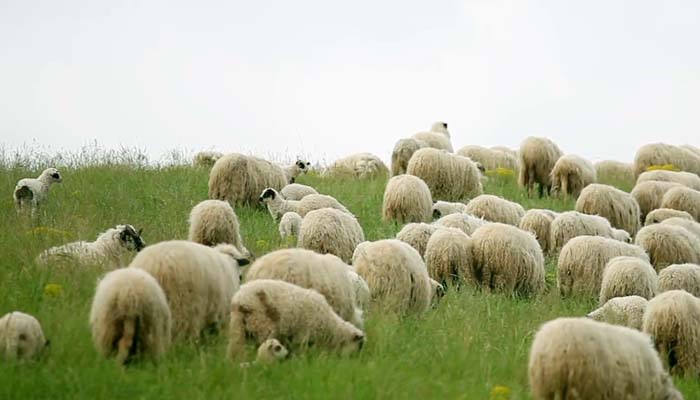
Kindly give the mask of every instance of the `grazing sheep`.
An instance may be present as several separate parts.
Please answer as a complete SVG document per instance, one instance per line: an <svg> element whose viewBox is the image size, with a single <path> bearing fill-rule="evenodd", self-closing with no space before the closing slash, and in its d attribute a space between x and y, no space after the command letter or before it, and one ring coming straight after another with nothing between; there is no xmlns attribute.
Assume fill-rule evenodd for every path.
<svg viewBox="0 0 700 400"><path fill-rule="evenodd" d="M619 297L637 295L649 299L655 296L657 292L657 276L656 272L649 262L635 257L623 256L613 258L608 262L603 271L600 295L599 298L599 305L603 305L609 300L615 297Z"/></svg>
<svg viewBox="0 0 700 400"><path fill-rule="evenodd" d="M388 182L384 192L382 211L383 221L395 221L400 223L415 222L428 222L432 220L432 199L430 190L424 181L417 177L412 175L399 175L391 178Z"/></svg>
<svg viewBox="0 0 700 400"><path fill-rule="evenodd" d="M481 218L478 218L470 214L461 213L459 214L450 214L443 217L433 223L433 225L440 227L447 227L460 229L466 234L470 236L479 228L490 223Z"/></svg>
<svg viewBox="0 0 700 400"><path fill-rule="evenodd" d="M503 199L505 198L487 194L482 194L469 201L466 206L466 213L491 222L497 222L517 226L522 218L525 214L525 210L520 204Z"/></svg>
<svg viewBox="0 0 700 400"><path fill-rule="evenodd" d="M553 211L546 209L529 209L521 219L518 227L522 230L530 232L534 234L541 248L544 253L548 252L550 248L550 235L552 222L559 214Z"/></svg>
<svg viewBox="0 0 700 400"><path fill-rule="evenodd" d="M213 151L201 151L194 156L193 161L193 167L200 167L211 168L215 163L219 159L225 155L221 152Z"/></svg>
<svg viewBox="0 0 700 400"><path fill-rule="evenodd" d="M411 246L401 241L392 239L370 242L364 242L357 246L352 262L356 271L366 282L370 290L371 302L377 303L383 310L394 312L401 315L424 312L428 310L435 295L433 287L426 267L418 252Z"/></svg>
<svg viewBox="0 0 700 400"><path fill-rule="evenodd" d="M675 387L673 381L666 371L648 336L633 329L599 322L585 318L559 318L543 324L536 334L531 347L528 368L530 386L534 400L574 399L617 400L625 399L648 400L682 400L683 397Z"/></svg>
<svg viewBox="0 0 700 400"><path fill-rule="evenodd" d="M550 176L553 194L557 195L560 194L577 198L582 190L587 186L597 181L597 174L595 168L591 162L581 157L571 154L567 154L559 158L556 162L551 172Z"/></svg>
<svg viewBox="0 0 700 400"><path fill-rule="evenodd" d="M49 344L45 337L41 326L38 320L33 316L17 311L6 314L0 320L0 360L11 361L24 361L36 359Z"/></svg>
<svg viewBox="0 0 700 400"><path fill-rule="evenodd" d="M437 224L417 223L408 223L397 233L396 238L397 239L408 244L416 250L423 257L427 248L427 244L432 234L440 228Z"/></svg>
<svg viewBox="0 0 700 400"><path fill-rule="evenodd" d="M473 280L487 292L494 292L525 296L536 295L543 291L545 284L545 273L543 253L534 235L528 232L523 231L513 226L500 223L491 223L476 230L472 236L472 264Z"/></svg>
<svg viewBox="0 0 700 400"><path fill-rule="evenodd" d="M661 208L668 208L688 212L696 221L700 222L700 191L695 190L684 187L676 187L668 190L664 195L661 204Z"/></svg>
<svg viewBox="0 0 700 400"><path fill-rule="evenodd" d="M258 345L270 339L277 339L282 345L291 350L299 350L311 345L330 350L338 350L344 354L360 351L366 337L362 331L336 314L323 296L314 290L305 289L285 281L261 279L243 284L231 301L231 309L228 353L229 357L235 359L240 357L244 351L247 339L253 340Z"/></svg>
<svg viewBox="0 0 700 400"><path fill-rule="evenodd" d="M427 143L423 142L423 141L410 138L404 138L397 141L392 152L391 165L391 172L392 176L406 174L407 166L410 159L415 152L421 148L428 147Z"/></svg>
<svg viewBox="0 0 700 400"><path fill-rule="evenodd" d="M420 132L415 134L410 138L425 143L428 147L440 150L444 150L451 153L454 151L450 140L450 135L447 129L447 123L443 122L435 122L431 127L430 132Z"/></svg>
<svg viewBox="0 0 700 400"><path fill-rule="evenodd" d="M300 230L302 222L302 218L298 213L294 212L287 212L281 217L278 229L280 234L281 239L286 239L289 237L298 237Z"/></svg>
<svg viewBox="0 0 700 400"><path fill-rule="evenodd" d="M433 219L439 219L444 216L451 214L457 214L466 212L466 204L458 202L454 202L436 201L432 207L432 211Z"/></svg>
<svg viewBox="0 0 700 400"><path fill-rule="evenodd" d="M138 254L129 266L148 272L158 281L166 296L172 315L173 323L172 335L174 339L181 338L197 341L205 331L215 331L228 322L228 316L230 300L238 289L240 276L239 267L246 265L250 262L241 256L232 245L222 245L212 248L193 242L173 240L159 243L149 246Z"/></svg>
<svg viewBox="0 0 700 400"><path fill-rule="evenodd" d="M656 348L663 362L672 375L683 376L697 378L700 373L700 300L683 290L671 290L662 293L649 301L643 319L643 331L652 337Z"/></svg>
<svg viewBox="0 0 700 400"><path fill-rule="evenodd" d="M570 240L562 249L559 256L557 266L557 284L560 294L565 297L577 296L594 298L600 294L603 272L607 263L615 257L624 256L636 257L648 262L649 258L642 248L638 246L621 242L613 239L595 236L579 236Z"/></svg>
<svg viewBox="0 0 700 400"><path fill-rule="evenodd" d="M663 197L668 190L675 187L683 187L680 184L668 182L647 181L636 184L630 193L636 200L640 208L640 213L641 221L644 222L648 214L652 211L661 207Z"/></svg>
<svg viewBox="0 0 700 400"><path fill-rule="evenodd" d="M332 208L347 214L352 215L350 211L336 199L332 196L319 194L306 196L300 200L296 211L301 217L305 217L309 212L324 208Z"/></svg>
<svg viewBox="0 0 700 400"><path fill-rule="evenodd" d="M258 201L266 205L268 211L275 221L279 220L285 213L292 212L297 212L302 218L311 211L323 208L333 208L349 214L350 212L334 198L330 196L317 194L310 194L297 201L284 199L274 188L266 188L261 194Z"/></svg>
<svg viewBox="0 0 700 400"><path fill-rule="evenodd" d="M685 228L665 223L647 226L640 230L635 239L635 243L646 251L649 255L652 264L658 273L670 264L695 263L700 263L700 239Z"/></svg>
<svg viewBox="0 0 700 400"><path fill-rule="evenodd" d="M518 151L514 149L510 148L506 146L496 145L498 146L493 146L489 148L492 150L500 151L513 155L517 160L518 155Z"/></svg>
<svg viewBox="0 0 700 400"><path fill-rule="evenodd" d="M389 169L379 157L370 153L358 153L340 159L331 164L324 172L324 176L332 177L333 176L348 176L355 177L360 179L378 176L387 176L389 173Z"/></svg>
<svg viewBox="0 0 700 400"><path fill-rule="evenodd" d="M678 226L684 228L693 234L700 240L700 223L696 222L691 219L680 218L676 217L672 217L662 221L661 224L668 225Z"/></svg>
<svg viewBox="0 0 700 400"><path fill-rule="evenodd" d="M304 197L311 194L319 194L315 189L309 186L296 183L285 185L280 192L280 193L284 199L291 200L300 200Z"/></svg>
<svg viewBox="0 0 700 400"><path fill-rule="evenodd" d="M141 230L137 231L132 225L118 225L100 234L94 242L79 241L47 249L40 254L36 260L38 264L55 266L75 263L81 266L99 266L109 269L117 268L125 264L132 253L139 252L146 246L141 236Z"/></svg>
<svg viewBox="0 0 700 400"><path fill-rule="evenodd" d="M696 297L700 297L700 265L694 264L673 264L663 269L658 275L658 291L663 292L671 290L684 290Z"/></svg>
<svg viewBox="0 0 700 400"><path fill-rule="evenodd" d="M244 247L240 232L240 227L238 217L229 203L224 201L216 200L204 200L196 205L191 211L189 217L189 227L188 240L208 246L215 246L223 243L230 244L237 248L242 254L250 256L249 251Z"/></svg>
<svg viewBox="0 0 700 400"><path fill-rule="evenodd" d="M678 183L694 190L700 190L700 176L692 173L680 171L655 170L644 172L637 177L637 183L648 181L657 181Z"/></svg>
<svg viewBox="0 0 700 400"><path fill-rule="evenodd" d="M345 262L349 264L356 246L360 243L364 241L364 234L362 228L356 219L352 215L333 208L323 208L309 212L303 219L300 228L298 238L298 246L304 248L315 251L322 254L333 254L339 257Z"/></svg>
<svg viewBox="0 0 700 400"><path fill-rule="evenodd" d="M529 197L536 182L539 187L539 196L543 197L545 188L549 196L551 189L551 183L550 174L557 160L562 156L562 152L554 142L547 138L539 137L528 137L521 143L519 151L519 185L526 188Z"/></svg>
<svg viewBox="0 0 700 400"><path fill-rule="evenodd" d="M273 279L282 280L304 288L316 290L324 296L333 309L340 317L361 329L363 325L362 311L356 298L355 285L349 273L350 267L337 257L329 254L321 255L312 251L303 249L283 249L269 253L254 262L249 268L246 275L246 282L261 279Z"/></svg>
<svg viewBox="0 0 700 400"><path fill-rule="evenodd" d="M619 235L626 236L621 233L615 233L608 220L600 216L584 214L576 211L568 211L562 213L555 217L551 224L550 229L549 250L554 253L558 252L561 248L573 238L586 235L607 237L608 238L621 239L621 241L629 242L629 234L625 237L617 237Z"/></svg>
<svg viewBox="0 0 700 400"><path fill-rule="evenodd" d="M127 364L136 357L145 356L156 362L164 355L171 343L171 331L172 319L165 293L156 280L148 273L136 268L123 268L108 273L99 281L92 304L90 315L90 323L94 344L99 353L106 357L114 356L120 365Z"/></svg>
<svg viewBox="0 0 700 400"><path fill-rule="evenodd" d="M690 151L699 157L700 157L700 148L692 145L686 144L678 146L686 150L688 150Z"/></svg>
<svg viewBox="0 0 700 400"><path fill-rule="evenodd" d="M256 354L256 358L255 362L259 364L264 364L269 365L283 360L287 358L290 352L276 339L268 339L261 344L258 349Z"/></svg>
<svg viewBox="0 0 700 400"><path fill-rule="evenodd" d="M452 154L446 151L432 148L424 148L415 152L408 164L407 173L421 178L429 187L434 200L457 201L472 198L482 194L482 189L480 173L475 163L468 158Z"/></svg>
<svg viewBox="0 0 700 400"><path fill-rule="evenodd" d="M347 272L353 284L355 292L355 296L358 307L363 310L367 308L369 304L370 298L370 291L368 286L364 279L356 272L351 265Z"/></svg>
<svg viewBox="0 0 700 400"><path fill-rule="evenodd" d="M62 183L62 178L58 170L54 168L48 168L41 173L38 178L26 178L20 179L17 183L13 193L13 197L17 212L21 212L22 208L26 206L30 207L32 214L34 214L36 209L47 200L50 187L53 183Z"/></svg>
<svg viewBox="0 0 700 400"><path fill-rule="evenodd" d="M476 145L469 145L463 147L457 151L457 154L470 158L472 161L480 163L486 170L494 170L498 168L508 169L515 172L518 171L518 161L515 155L501 150L488 148Z"/></svg>
<svg viewBox="0 0 700 400"><path fill-rule="evenodd" d="M691 172L700 175L700 157L689 150L672 145L663 143L653 143L645 145L638 149L634 159L634 172L637 177L644 172L655 166L673 165L683 171Z"/></svg>
<svg viewBox="0 0 700 400"><path fill-rule="evenodd" d="M464 282L468 282L475 286L477 284L473 280L473 275L471 271L471 239L464 233L460 230L455 228L440 228L430 238L428 242L424 257L426 266L430 277L446 288L449 284L458 286Z"/></svg>
<svg viewBox="0 0 700 400"><path fill-rule="evenodd" d="M582 190L576 202L575 209L582 213L601 216L607 219L614 228L622 229L628 232L631 236L635 236L641 225L640 208L638 204L633 196L612 186L599 184L591 184Z"/></svg>
<svg viewBox="0 0 700 400"><path fill-rule="evenodd" d="M644 297L633 295L631 296L617 297L609 299L607 302L597 309L587 314L587 317L600 322L605 322L611 324L624 326L641 331L642 327L643 317L648 301Z"/></svg>
<svg viewBox="0 0 700 400"><path fill-rule="evenodd" d="M615 183L624 182L635 183L635 176L632 164L609 160L603 160L594 164L596 171L596 175L599 182L608 184Z"/></svg>
<svg viewBox="0 0 700 400"><path fill-rule="evenodd" d="M660 208L650 212L647 216L645 220L645 226L656 224L670 218L678 218L685 219L690 221L694 221L693 217L689 213L685 211L676 210L667 208Z"/></svg>

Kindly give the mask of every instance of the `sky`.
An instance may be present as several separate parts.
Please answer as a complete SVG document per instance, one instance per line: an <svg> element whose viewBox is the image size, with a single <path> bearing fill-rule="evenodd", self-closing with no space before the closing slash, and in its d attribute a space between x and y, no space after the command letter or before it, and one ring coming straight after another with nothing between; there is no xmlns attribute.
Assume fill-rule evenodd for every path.
<svg viewBox="0 0 700 400"><path fill-rule="evenodd" d="M426 129L437 120L448 122L455 150L467 144L517 146L528 135L548 136L566 153L574 153L595 161L605 159L631 161L638 146L651 142L700 144L700 2L695 0L565 1L554 0L338 1L214 1L0 0L0 145L13 148L28 142L71 151L95 140L102 147L139 146L155 157L176 147L193 151L208 149L264 155L309 155L316 162L367 150L388 161L395 141Z"/></svg>

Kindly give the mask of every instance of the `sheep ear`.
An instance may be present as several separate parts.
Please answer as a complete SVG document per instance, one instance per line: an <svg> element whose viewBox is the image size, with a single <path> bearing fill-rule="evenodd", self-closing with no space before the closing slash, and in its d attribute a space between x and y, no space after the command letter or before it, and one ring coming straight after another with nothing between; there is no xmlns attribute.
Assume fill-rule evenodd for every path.
<svg viewBox="0 0 700 400"><path fill-rule="evenodd" d="M360 334L355 334L353 338L353 341L358 342L364 340L364 335Z"/></svg>

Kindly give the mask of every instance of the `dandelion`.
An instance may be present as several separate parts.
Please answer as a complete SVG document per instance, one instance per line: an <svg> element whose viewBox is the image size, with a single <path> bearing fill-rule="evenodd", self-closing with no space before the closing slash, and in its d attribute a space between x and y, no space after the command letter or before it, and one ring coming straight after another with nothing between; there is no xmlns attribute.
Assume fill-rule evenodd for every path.
<svg viewBox="0 0 700 400"><path fill-rule="evenodd" d="M672 171L679 172L680 170L681 169L672 164L665 164L663 165L652 165L646 168L646 171L652 171L659 170Z"/></svg>
<svg viewBox="0 0 700 400"><path fill-rule="evenodd" d="M59 297L62 293L62 286L58 284L52 283L48 284L44 287L44 294L48 297Z"/></svg>
<svg viewBox="0 0 700 400"><path fill-rule="evenodd" d="M498 386L494 386L490 392L490 400L509 400L511 396L511 390L509 387L505 386L497 385Z"/></svg>

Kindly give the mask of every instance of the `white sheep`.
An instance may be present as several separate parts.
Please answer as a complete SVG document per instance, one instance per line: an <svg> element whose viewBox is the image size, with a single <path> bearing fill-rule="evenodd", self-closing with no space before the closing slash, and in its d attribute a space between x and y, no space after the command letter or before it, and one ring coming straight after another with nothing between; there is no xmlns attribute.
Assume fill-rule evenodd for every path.
<svg viewBox="0 0 700 400"><path fill-rule="evenodd" d="M294 212L286 212L282 217L279 224L278 229L281 239L285 240L286 239L291 237L296 238L298 237L302 222L302 218L298 213Z"/></svg>
<svg viewBox="0 0 700 400"><path fill-rule="evenodd" d="M696 221L700 222L700 191L699 191L684 187L676 187L668 190L663 196L661 204L661 208L668 208L688 212Z"/></svg>
<svg viewBox="0 0 700 400"><path fill-rule="evenodd" d="M483 193L481 174L476 164L468 158L453 154L446 151L432 148L423 148L414 153L407 166L407 174L416 176L422 179L429 187L434 200L456 201L473 198Z"/></svg>
<svg viewBox="0 0 700 400"><path fill-rule="evenodd" d="M481 227L490 223L481 218L478 218L470 214L462 213L458 214L450 214L443 217L433 223L433 225L438 226L456 228L461 230L468 235L472 235L474 231Z"/></svg>
<svg viewBox="0 0 700 400"><path fill-rule="evenodd" d="M700 176L693 173L680 171L652 170L640 174L636 182L639 183L647 181L654 181L671 182L680 184L694 190L700 190Z"/></svg>
<svg viewBox="0 0 700 400"><path fill-rule="evenodd" d="M521 143L519 151L519 185L527 189L528 196L530 196L535 183L538 184L540 198L544 195L545 189L549 195L551 188L551 181L550 174L557 160L561 157L562 153L558 146L548 138L540 137L528 137Z"/></svg>
<svg viewBox="0 0 700 400"><path fill-rule="evenodd" d="M655 296L657 292L657 282L658 278L655 270L649 262L635 257L622 256L611 259L604 268L602 276L601 288L599 298L599 305L603 305L609 300L615 297L629 296L636 295L649 299Z"/></svg>
<svg viewBox="0 0 700 400"><path fill-rule="evenodd" d="M324 171L323 176L332 177L338 176L339 177L347 176L363 179L378 176L387 176L389 173L389 169L379 157L370 153L353 154L335 161Z"/></svg>
<svg viewBox="0 0 700 400"><path fill-rule="evenodd" d="M640 230L635 239L635 243L644 249L649 255L651 263L658 272L669 265L673 264L690 263L700 263L700 239L695 235L686 229L682 227L669 224L664 222L664 223L647 226Z"/></svg>
<svg viewBox="0 0 700 400"><path fill-rule="evenodd" d="M21 212L23 207L30 207L32 214L34 214L36 210L41 204L45 202L48 196L49 190L52 184L62 182L62 177L58 170L54 168L48 168L41 173L38 178L24 178L19 180L16 185L13 194L14 203L18 212Z"/></svg>
<svg viewBox="0 0 700 400"><path fill-rule="evenodd" d="M673 264L663 269L658 275L658 291L661 292L672 290L684 290L696 297L700 297L700 265L696 264Z"/></svg>
<svg viewBox="0 0 700 400"><path fill-rule="evenodd" d="M626 230L633 238L640 228L641 224L640 208L635 198L631 195L610 185L596 184L591 184L584 188L581 192L576 202L575 209L580 212L592 215L598 215L607 219L614 228Z"/></svg>
<svg viewBox="0 0 700 400"><path fill-rule="evenodd" d="M567 243L575 237L587 235L611 238L626 242L631 241L629 234L623 231L614 230L607 219L596 215L590 215L581 213L577 211L568 211L562 213L555 217L550 226L550 237L549 241L550 247L550 251L556 253Z"/></svg>
<svg viewBox="0 0 700 400"><path fill-rule="evenodd" d="M250 252L245 248L240 232L240 226L238 218L235 212L229 203L221 200L204 200L196 205L191 211L189 217L189 227L188 240L208 246L214 246L224 243L230 244L237 248L244 255L250 256Z"/></svg>
<svg viewBox="0 0 700 400"><path fill-rule="evenodd" d="M640 208L640 217L642 222L644 222L648 214L652 211L661 207L663 197L668 190L675 187L683 187L679 184L670 182L647 181L636 184L630 193L636 200Z"/></svg>
<svg viewBox="0 0 700 400"><path fill-rule="evenodd" d="M553 221L559 214L551 210L545 209L529 209L521 219L518 227L522 230L530 232L534 234L543 252L547 253L550 249L551 226Z"/></svg>
<svg viewBox="0 0 700 400"><path fill-rule="evenodd" d="M320 194L313 187L297 183L293 183L287 185L283 187L280 193L284 199L291 200L300 200L307 195L314 194Z"/></svg>
<svg viewBox="0 0 700 400"><path fill-rule="evenodd" d="M286 200L278 191L273 188L266 188L259 197L259 201L266 206L270 214L275 221L279 220L286 212L297 212L302 218L311 211L323 208L334 208L346 213L350 213L347 209L334 198L328 195L312 194L305 196L300 200Z"/></svg>
<svg viewBox="0 0 700 400"><path fill-rule="evenodd" d="M23 312L15 311L7 314L0 318L0 358L9 361L24 361L36 359L49 344L45 337L40 323L36 318Z"/></svg>
<svg viewBox="0 0 700 400"><path fill-rule="evenodd" d="M414 134L411 138L425 143L429 147L440 150L444 150L450 152L450 153L454 151L450 140L450 135L445 122L434 122L429 132L421 132Z"/></svg>
<svg viewBox="0 0 700 400"><path fill-rule="evenodd" d="M520 204L509 201L501 197L487 194L483 194L474 198L467 203L465 212L479 218L492 222L497 222L517 226L522 218L525 214L525 210Z"/></svg>
<svg viewBox="0 0 700 400"><path fill-rule="evenodd" d="M194 155L193 161L193 167L202 167L211 168L215 163L219 159L225 154L215 151L202 151Z"/></svg>
<svg viewBox="0 0 700 400"><path fill-rule="evenodd" d="M415 152L420 149L429 146L425 142L411 138L404 138L397 141L392 152L391 167L392 176L406 174L407 166L410 159Z"/></svg>
<svg viewBox="0 0 700 400"><path fill-rule="evenodd" d="M588 185L597 182L597 174L595 168L591 162L579 156L572 154L567 154L559 158L556 162L551 172L550 176L552 187L552 193L556 195L560 194L577 198L581 191Z"/></svg>
<svg viewBox="0 0 700 400"><path fill-rule="evenodd" d="M683 171L691 172L700 175L700 156L687 149L672 145L663 143L652 143L640 147L635 155L634 162L634 168L635 176L637 176L653 167L672 165Z"/></svg>
<svg viewBox="0 0 700 400"><path fill-rule="evenodd" d="M471 240L465 233L458 229L454 228L440 228L430 237L426 249L424 259L430 277L441 284L445 288L452 285L459 287L463 283L468 283L474 286L476 285L471 268L472 268Z"/></svg>
<svg viewBox="0 0 700 400"><path fill-rule="evenodd" d="M691 219L682 218L676 217L671 217L673 218L668 218L662 221L661 220L661 224L666 225L678 226L683 228L687 230L693 234L700 240L700 223L697 222Z"/></svg>
<svg viewBox="0 0 700 400"><path fill-rule="evenodd" d="M429 222L432 218L432 199L430 190L423 180L413 175L399 175L393 177L388 181L383 195L382 216L384 221L395 221L400 223L415 222Z"/></svg>
<svg viewBox="0 0 700 400"><path fill-rule="evenodd" d="M511 170L516 173L519 169L518 160L515 155L510 152L476 145L469 145L463 147L457 151L457 154L470 158L473 161L481 164L485 170L495 170L499 168Z"/></svg>
<svg viewBox="0 0 700 400"><path fill-rule="evenodd" d="M412 247L417 250L421 257L423 257L425 253L428 241L433 233L440 227L435 224L419 223L408 223L396 234L396 239L408 244Z"/></svg>
<svg viewBox="0 0 700 400"><path fill-rule="evenodd" d="M355 217L349 214L333 208L322 208L310 212L304 216L300 228L297 243L299 247L315 251L322 254L331 253L341 258L344 262L349 263L356 246L360 243L364 241L364 233L359 223Z"/></svg>
<svg viewBox="0 0 700 400"><path fill-rule="evenodd" d="M587 317L600 322L605 322L611 324L624 326L641 331L642 327L643 317L648 301L644 297L633 295L631 296L615 297L610 299L597 309L587 314Z"/></svg>
<svg viewBox="0 0 700 400"><path fill-rule="evenodd" d="M466 213L466 204L458 202L436 201L432 207L432 213L433 219L439 219L447 215L451 214Z"/></svg>
<svg viewBox="0 0 700 400"><path fill-rule="evenodd" d="M689 221L694 221L693 217L687 212L668 208L660 208L652 211L648 214L645 220L645 226L656 224L661 222L667 219L674 218L678 218L685 219Z"/></svg>

